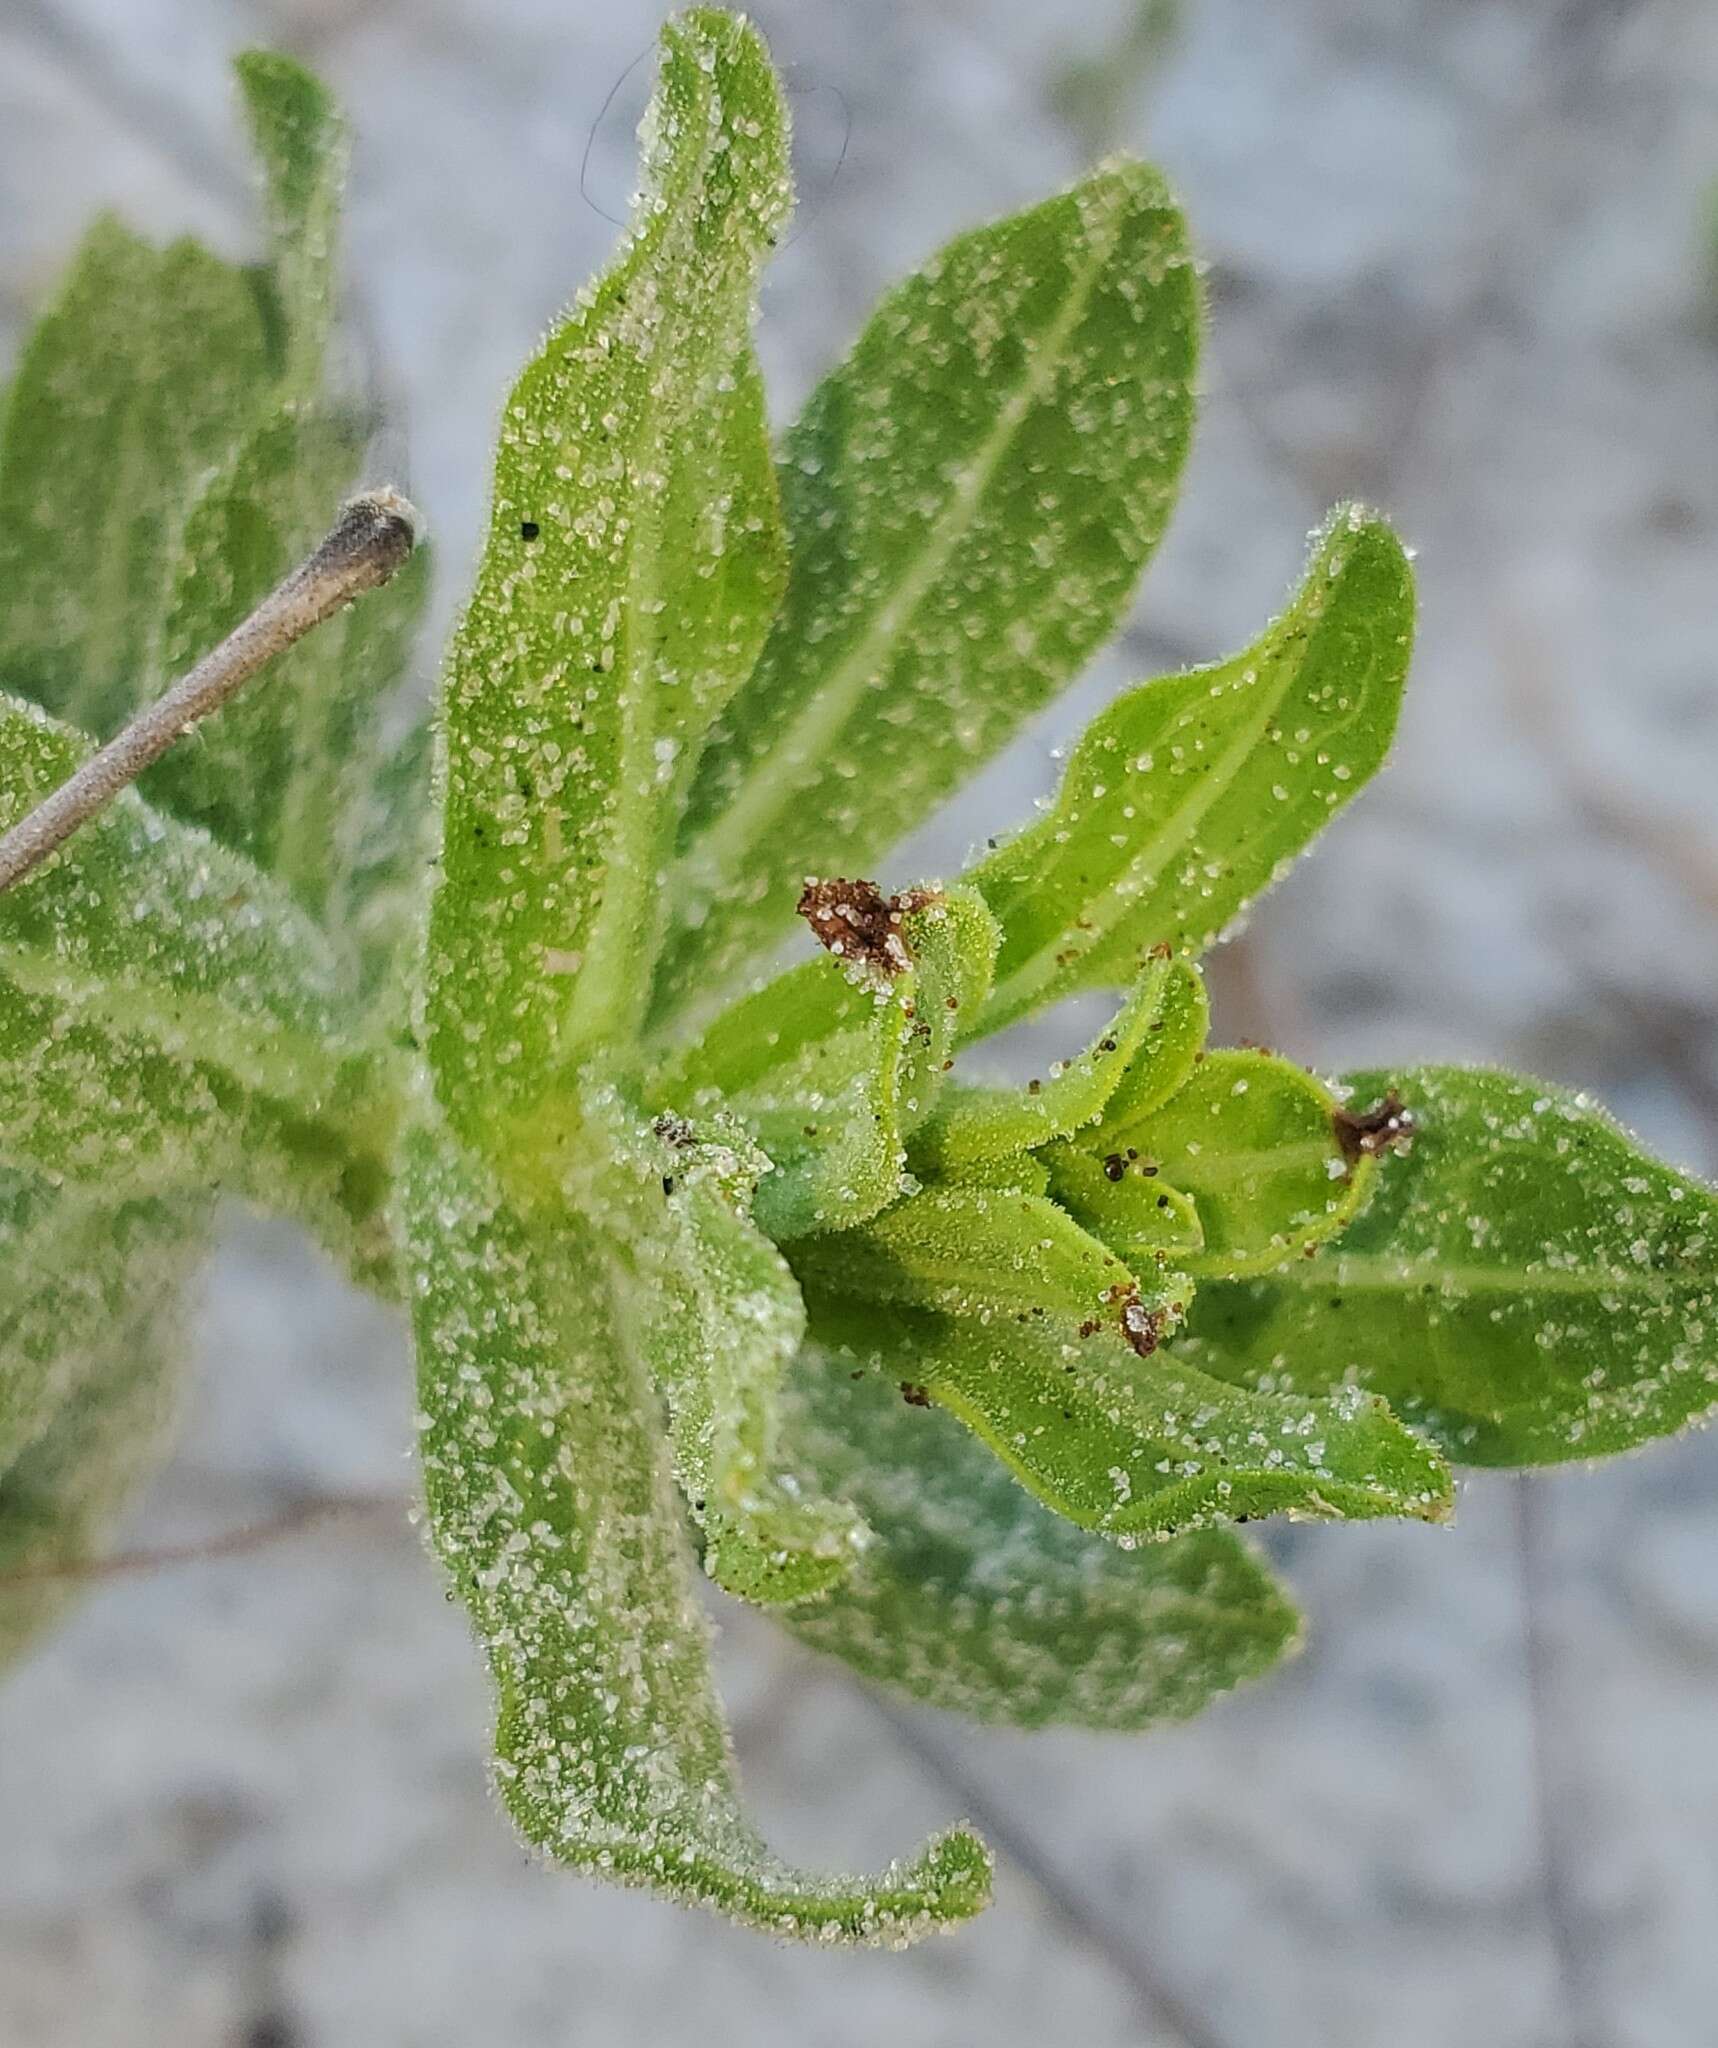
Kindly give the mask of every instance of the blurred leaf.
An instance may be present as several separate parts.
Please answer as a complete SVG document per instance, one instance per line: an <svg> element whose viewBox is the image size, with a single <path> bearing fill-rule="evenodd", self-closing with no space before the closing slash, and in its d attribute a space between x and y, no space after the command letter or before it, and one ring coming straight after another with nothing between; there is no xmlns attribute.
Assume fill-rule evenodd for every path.
<svg viewBox="0 0 1718 2048"><path fill-rule="evenodd" d="M784 1441L794 1460L816 1474L821 1490L852 1502L873 1533L852 1576L824 1598L789 1609L782 1618L799 1639L925 1704L990 1722L1132 1730L1189 1717L1224 1691L1267 1670L1296 1640L1300 1618L1261 1561L1231 1532L1213 1529L1126 1550L1075 1528L1037 1503L989 1452L946 1415L906 1404L894 1389L812 1351L792 1384Z"/></svg>
<svg viewBox="0 0 1718 2048"><path fill-rule="evenodd" d="M1270 1270L1296 1254L1304 1256L1344 1227L1368 1199L1378 1162L1354 1137L1345 1142L1344 1106L1313 1075L1263 1051L1227 1050L1207 1053L1169 1102L1141 1116L1111 1113L1051 1158L1052 1185L1085 1225L1122 1257L1130 1256L1129 1204L1145 1195L1148 1234L1151 1210L1168 1194L1187 1197L1197 1220L1196 1237L1176 1258L1191 1274L1233 1277ZM1097 1180L1065 1156L1072 1149L1101 1164Z"/></svg>
<svg viewBox="0 0 1718 2048"><path fill-rule="evenodd" d="M77 1209L69 1238L51 1246L34 1240L31 1253L49 1251L49 1264L29 1273L19 1294L15 1242L2 1245L9 1296L0 1324L0 1440L21 1412L9 1403L17 1375L57 1392L21 1447L0 1445L0 1674L78 1593L78 1580L56 1574L87 1563L135 1486L159 1459L187 1358L182 1314L187 1278L207 1250L206 1202ZM81 1268L72 1248L80 1243L88 1264Z"/></svg>
<svg viewBox="0 0 1718 2048"><path fill-rule="evenodd" d="M282 53L254 49L238 56L235 67L258 158L264 169L275 287L285 330L283 396L290 400L312 399L320 388L325 345L332 317L339 214L350 152L345 127L331 94L310 72Z"/></svg>
<svg viewBox="0 0 1718 2048"><path fill-rule="evenodd" d="M1481 1070L1429 1068L1348 1076L1356 1102L1371 1102L1394 1086L1416 1122L1411 1152L1383 1163L1377 1193L1337 1243L1312 1261L1293 1260L1267 1278L1204 1288L1178 1352L1221 1377L1307 1392L1351 1383L1375 1389L1460 1462L1485 1465L1536 1464L1615 1453L1677 1430L1718 1402L1711 1336L1718 1327L1718 1198L1710 1188L1650 1159L1591 1101L1532 1080Z"/></svg>
<svg viewBox="0 0 1718 2048"><path fill-rule="evenodd" d="M986 1027L994 1030L1081 987L1127 986L1155 944L1198 954L1294 859L1381 764L1393 733L1412 642L1415 596L1408 561L1389 528L1351 508L1335 515L1320 537L1299 595L1253 647L1226 663L1149 683L1121 698L1094 721L1074 751L1053 808L970 874L1005 931Z"/></svg>
<svg viewBox="0 0 1718 2048"><path fill-rule="evenodd" d="M1045 204L957 239L886 297L847 359L820 386L785 441L780 470L792 565L785 604L754 672L722 716L693 790L672 887L679 924L659 978L657 1014L704 1013L754 954L785 931L804 872L864 873L1056 694L1115 627L1168 516L1190 435L1200 304L1181 217L1155 171L1118 162Z"/></svg>
<svg viewBox="0 0 1718 2048"><path fill-rule="evenodd" d="M428 551L416 553L389 585L343 610L271 664L265 674L153 767L139 785L152 802L245 853L285 883L313 915L326 915L355 810L366 803L388 699L412 655L429 585ZM167 671L178 675L233 629L322 536L356 478L357 442L351 422L297 408L272 415L244 440L203 492L187 523L183 555L170 594L165 643ZM427 784L416 797L418 823L428 802Z"/></svg>
<svg viewBox="0 0 1718 2048"><path fill-rule="evenodd" d="M432 905L427 1020L440 1094L463 1134L480 1147L508 1144L579 1049L627 1037L637 1025L658 936L660 887L681 789L710 720L752 664L779 593L783 567L778 513L748 335L759 267L789 208L785 123L777 85L757 35L738 19L695 10L664 28L659 84L645 123L643 193L623 255L524 371L508 403L498 456L491 530L470 605L454 642L445 690L446 800L442 876Z"/></svg>
<svg viewBox="0 0 1718 2048"><path fill-rule="evenodd" d="M1309 1518L1397 1516L1439 1521L1449 1512L1450 1482L1442 1460L1393 1419L1382 1401L1349 1387L1315 1401L1247 1393L1190 1367L1179 1344L1137 1357L1109 1321L1081 1335L1066 1314L977 1317L889 1305L869 1295L827 1293L796 1265L805 1284L813 1337L850 1367L868 1368L947 1409L984 1441L1040 1500L1081 1527L1125 1541L1283 1511Z"/></svg>
<svg viewBox="0 0 1718 2048"><path fill-rule="evenodd" d="M272 384L272 364L256 298L243 274L187 240L157 251L109 220L89 234L58 301L39 322L23 347L0 434L7 452L0 487L0 685L103 737L161 689L166 592L180 555L187 516L203 476L227 460L259 414Z"/></svg>
<svg viewBox="0 0 1718 2048"><path fill-rule="evenodd" d="M738 1127L694 1126L671 1114L643 1124L612 1086L586 1089L587 1118L574 1140L584 1157L583 1178L594 1181L628 1281L624 1319L670 1409L676 1478L706 1536L705 1567L730 1593L759 1602L793 1601L831 1586L851 1568L862 1532L851 1512L804 1498L777 1462L776 1392L804 1334L804 1309L791 1271L748 1214L754 1189L769 1163ZM597 1158L613 1162L607 1172L588 1163Z"/></svg>
<svg viewBox="0 0 1718 2048"><path fill-rule="evenodd" d="M497 1784L524 1836L558 1859L699 1903L783 1937L901 1944L979 1909L989 1896L989 1857L972 1834L956 1829L874 1879L808 1878L768 1854L740 1810L727 1736L710 1678L707 1630L692 1596L683 1526L651 1388L613 1297L601 1230L552 1207L532 1214L508 1203L483 1166L448 1136L419 1127L403 1147L404 1227L412 1269L427 1496L435 1541L488 1653L498 1693Z"/></svg>

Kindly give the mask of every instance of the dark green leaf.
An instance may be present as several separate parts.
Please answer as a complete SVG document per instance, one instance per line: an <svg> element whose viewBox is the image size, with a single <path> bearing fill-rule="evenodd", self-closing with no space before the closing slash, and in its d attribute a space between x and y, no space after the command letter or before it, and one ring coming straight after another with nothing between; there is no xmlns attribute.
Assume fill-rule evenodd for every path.
<svg viewBox="0 0 1718 2048"><path fill-rule="evenodd" d="M1222 1377L1311 1392L1350 1383L1375 1389L1458 1461L1487 1465L1536 1464L1615 1453L1677 1430L1718 1402L1718 1199L1710 1188L1650 1159L1590 1100L1528 1079L1480 1070L1432 1068L1349 1076L1355 1104L1369 1104L1396 1087L1417 1128L1409 1155L1384 1161L1373 1200L1337 1243L1312 1261L1294 1260L1266 1279L1204 1287L1178 1351Z"/></svg>
<svg viewBox="0 0 1718 2048"><path fill-rule="evenodd" d="M904 1402L895 1388L810 1350L792 1386L784 1442L826 1492L849 1499L873 1532L854 1574L826 1597L788 1610L782 1619L799 1639L925 1704L990 1722L1132 1730L1189 1717L1224 1691L1267 1670L1296 1640L1299 1616L1262 1563L1235 1534L1215 1528L1125 1550L1073 1527L1036 1502L992 1455L948 1417Z"/></svg>

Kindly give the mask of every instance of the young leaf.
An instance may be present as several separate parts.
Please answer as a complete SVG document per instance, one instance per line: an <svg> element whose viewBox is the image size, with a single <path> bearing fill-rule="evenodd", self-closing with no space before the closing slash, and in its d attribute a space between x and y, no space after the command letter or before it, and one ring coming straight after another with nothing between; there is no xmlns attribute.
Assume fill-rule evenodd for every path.
<svg viewBox="0 0 1718 2048"><path fill-rule="evenodd" d="M1449 1512L1450 1482L1443 1460L1394 1420L1382 1401L1350 1386L1317 1401L1247 1393L1185 1365L1179 1344L1138 1358L1109 1322L1081 1334L1065 1315L982 1318L905 1307L815 1287L804 1273L813 1336L848 1367L868 1368L949 1410L990 1447L1037 1497L1075 1524L1124 1541L1284 1511L1306 1517L1408 1516L1437 1521Z"/></svg>
<svg viewBox="0 0 1718 2048"><path fill-rule="evenodd" d="M784 1416L784 1443L828 1493L849 1499L873 1532L853 1575L826 1596L784 1612L783 1621L800 1640L924 1704L987 1721L1029 1728L1056 1725L1130 1731L1189 1717L1222 1693L1264 1672L1296 1642L1300 1618L1261 1560L1233 1533L1213 1528L1126 1551L1075 1528L1040 1505L952 1418L904 1402L894 1388L810 1350L795 1378Z"/></svg>
<svg viewBox="0 0 1718 2048"><path fill-rule="evenodd" d="M1410 654L1414 619L1413 577L1401 546L1386 526L1351 507L1336 514L1319 537L1303 587L1285 612L1249 650L1225 663L1145 684L1101 713L1078 744L1052 809L970 874L1004 929L997 984L983 1024L994 1030L1079 988L1128 985L1155 944L1198 954L1271 882L1380 766L1393 733Z"/></svg>
<svg viewBox="0 0 1718 2048"><path fill-rule="evenodd" d="M914 1170L926 1176L962 1178L977 1164L993 1162L1067 1136L1097 1121L1130 1064L1142 1056L1154 1037L1170 1030L1163 1014L1173 965L1167 957L1149 960L1117 1017L1088 1049L1044 1081L1033 1081L1023 1091L967 1087L948 1091L910 1148Z"/></svg>
<svg viewBox="0 0 1718 2048"><path fill-rule="evenodd" d="M426 1488L434 1539L488 1653L498 1693L497 1780L502 1798L527 1839L558 1859L701 1904L783 1937L901 1944L980 1909L989 1895L989 1858L975 1836L957 1829L874 1879L809 1878L768 1854L740 1810L726 1731L711 1683L706 1627L692 1598L681 1519L651 1389L616 1308L599 1234L562 1210L524 1211L506 1201L488 1170L447 1133L421 1126L402 1148L403 1229L412 1268Z"/></svg>
<svg viewBox="0 0 1718 2048"><path fill-rule="evenodd" d="M1125 1259L1130 1253L1128 1208L1142 1192L1148 1244L1164 1243L1152 1216L1167 1214L1166 1195L1186 1198L1196 1219L1196 1236L1176 1258L1191 1274L1233 1277L1272 1270L1292 1255L1307 1255L1351 1220L1368 1198L1379 1161L1365 1132L1316 1077L1269 1053L1231 1050L1207 1053L1169 1102L1142 1116L1110 1114L1051 1159L1052 1185L1088 1228ZM1101 1167L1096 1183L1088 1169L1093 1161Z"/></svg>
<svg viewBox="0 0 1718 2048"><path fill-rule="evenodd" d="M1204 1287L1179 1352L1222 1378L1310 1392L1353 1382L1376 1390L1459 1461L1484 1465L1528 1465L1614 1453L1677 1430L1718 1401L1712 1334L1718 1329L1718 1198L1711 1189L1650 1159L1588 1099L1530 1080L1482 1070L1431 1068L1349 1076L1355 1101L1370 1102L1396 1088L1415 1123L1411 1151L1384 1163L1370 1205L1335 1244L1312 1261L1292 1260L1265 1279Z"/></svg>
<svg viewBox="0 0 1718 2048"><path fill-rule="evenodd" d="M443 1101L473 1144L494 1145L499 1122L527 1121L556 1073L592 1046L625 1037L638 1024L657 939L659 886L683 782L710 718L753 663L783 578L779 522L748 335L759 268L789 206L784 111L761 41L742 21L699 9L664 28L658 89L645 125L644 191L623 256L523 372L508 403L497 464L491 529L471 603L454 643L443 705L447 769L442 877L432 906L427 1021Z"/></svg>
<svg viewBox="0 0 1718 2048"><path fill-rule="evenodd" d="M182 1313L187 1275L206 1245L206 1206L195 1202L155 1216L152 1243L139 1247L124 1224L100 1256L111 1298L98 1306L95 1287L55 1292L56 1303L66 1315L52 1372L65 1391L51 1416L17 1457L0 1461L0 1673L77 1593L76 1579L52 1575L85 1562L133 1489L154 1464L163 1443L186 1356ZM45 1337L48 1306L38 1295L6 1318L8 1337L21 1336L20 1318Z"/></svg>
<svg viewBox="0 0 1718 2048"><path fill-rule="evenodd" d="M255 50L240 54L235 67L256 151L264 170L270 233L274 247L273 282L285 333L282 394L288 401L313 399L321 384L323 354L333 310L333 275L339 213L349 154L345 125L328 90L311 74L283 53Z"/></svg>
<svg viewBox="0 0 1718 2048"><path fill-rule="evenodd" d="M903 1189L907 1139L933 1114L961 1021L983 1008L998 936L993 921L973 891L909 890L893 910L876 899L899 956L882 968L827 957L802 964L722 1013L701 1040L668 1069L656 1092L665 1106L724 1101L746 1120L769 1157L773 1169L760 1184L752 1213L771 1237L783 1242L816 1231L843 1231L884 1209Z"/></svg>
<svg viewBox="0 0 1718 2048"><path fill-rule="evenodd" d="M227 458L256 417L271 386L272 365L256 298L243 274L187 240L158 251L106 220L87 237L62 294L27 339L10 391L2 429L6 460L0 477L0 687L33 699L65 720L105 736L162 687L161 640L167 584L199 480Z"/></svg>
<svg viewBox="0 0 1718 2048"><path fill-rule="evenodd" d="M871 1221L842 1233L809 1237L791 1246L793 1268L807 1284L871 1299L972 1316L987 1322L1051 1314L1075 1321L1102 1316L1136 1291L1133 1273L1048 1199L1013 1188L933 1186L897 1202Z"/></svg>
<svg viewBox="0 0 1718 2048"><path fill-rule="evenodd" d="M1044 205L959 238L887 296L844 363L822 383L784 443L780 473L793 565L785 605L753 674L720 720L691 797L671 893L680 922L659 979L657 1014L665 1021L729 986L749 956L785 930L804 871L870 872L894 843L1052 698L1114 627L1164 526L1190 436L1200 303L1181 218L1155 171L1118 162Z"/></svg>
<svg viewBox="0 0 1718 2048"><path fill-rule="evenodd" d="M671 1114L644 1123L612 1084L587 1086L572 1172L592 1185L628 1280L624 1318L671 1412L676 1478L706 1536L705 1567L729 1592L758 1602L790 1602L824 1590L850 1570L864 1532L851 1512L803 1497L776 1455L776 1391L804 1336L804 1309L793 1276L774 1246L749 1219L752 1196L769 1163L736 1125L696 1127Z"/></svg>

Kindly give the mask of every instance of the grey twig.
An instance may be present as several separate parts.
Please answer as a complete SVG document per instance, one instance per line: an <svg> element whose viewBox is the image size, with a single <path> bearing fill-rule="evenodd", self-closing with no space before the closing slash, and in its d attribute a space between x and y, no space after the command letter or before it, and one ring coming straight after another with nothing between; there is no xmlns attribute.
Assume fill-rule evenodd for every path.
<svg viewBox="0 0 1718 2048"><path fill-rule="evenodd" d="M328 536L231 634L78 769L60 788L0 838L0 892L22 879L119 794L193 726L228 701L260 669L357 596L388 581L409 557L417 538L418 516L401 494L386 488L351 499Z"/></svg>

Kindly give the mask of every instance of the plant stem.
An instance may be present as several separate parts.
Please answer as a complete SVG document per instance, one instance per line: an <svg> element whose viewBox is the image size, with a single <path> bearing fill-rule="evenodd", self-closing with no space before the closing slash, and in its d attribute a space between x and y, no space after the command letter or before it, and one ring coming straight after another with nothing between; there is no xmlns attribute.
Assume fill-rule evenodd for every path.
<svg viewBox="0 0 1718 2048"><path fill-rule="evenodd" d="M227 702L259 670L356 597L387 582L410 556L419 530L419 516L402 494L385 487L350 499L327 536L236 629L0 839L0 892L20 881L135 780L194 725Z"/></svg>

